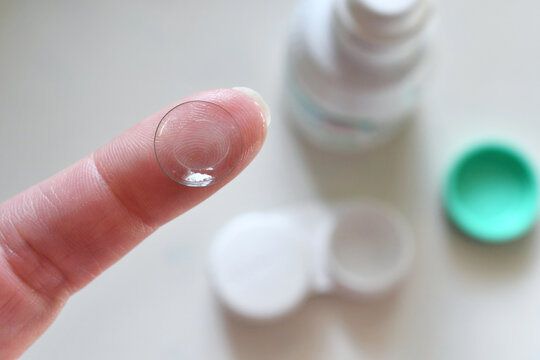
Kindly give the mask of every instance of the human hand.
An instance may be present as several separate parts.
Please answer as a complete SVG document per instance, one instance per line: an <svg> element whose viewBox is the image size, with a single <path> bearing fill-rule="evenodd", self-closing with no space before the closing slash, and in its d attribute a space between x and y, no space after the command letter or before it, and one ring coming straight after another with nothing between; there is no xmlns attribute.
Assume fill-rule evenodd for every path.
<svg viewBox="0 0 540 360"><path fill-rule="evenodd" d="M22 354L43 332L50 325L70 296L90 282L160 226L188 210L210 196L242 171L258 153L264 141L270 117L266 106L258 94L248 89L219 89L194 94L179 101L202 100L218 104L234 117L242 133L242 144L230 144L243 147L240 160L230 175L215 185L204 187L188 187L179 185L168 178L158 165L153 151L153 138L156 127L163 115L174 106L166 108L145 119L82 160L41 183L0 204L0 359L13 359Z"/></svg>

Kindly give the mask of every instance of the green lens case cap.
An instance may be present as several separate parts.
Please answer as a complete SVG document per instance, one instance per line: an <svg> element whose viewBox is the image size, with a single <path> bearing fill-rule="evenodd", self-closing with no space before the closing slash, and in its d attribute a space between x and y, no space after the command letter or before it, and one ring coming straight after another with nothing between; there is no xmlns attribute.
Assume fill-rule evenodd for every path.
<svg viewBox="0 0 540 360"><path fill-rule="evenodd" d="M457 227L472 238L489 243L505 243L521 237L534 225L537 216L538 206L538 188L533 168L525 157L512 147L497 143L487 143L475 146L464 153L452 167L447 179L444 197L444 204L449 217Z"/></svg>

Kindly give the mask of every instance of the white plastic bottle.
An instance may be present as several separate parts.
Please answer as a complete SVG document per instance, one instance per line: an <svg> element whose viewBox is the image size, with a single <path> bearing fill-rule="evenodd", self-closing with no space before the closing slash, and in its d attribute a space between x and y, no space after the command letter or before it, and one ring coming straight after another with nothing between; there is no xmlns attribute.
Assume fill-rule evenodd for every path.
<svg viewBox="0 0 540 360"><path fill-rule="evenodd" d="M293 18L288 46L287 71L287 99L290 116L298 128L308 139L327 148L344 151L354 151L372 147L383 142L397 132L404 120L412 116L418 104L420 91L425 77L430 52L433 24L433 6L430 0L307 0L301 5Z"/></svg>

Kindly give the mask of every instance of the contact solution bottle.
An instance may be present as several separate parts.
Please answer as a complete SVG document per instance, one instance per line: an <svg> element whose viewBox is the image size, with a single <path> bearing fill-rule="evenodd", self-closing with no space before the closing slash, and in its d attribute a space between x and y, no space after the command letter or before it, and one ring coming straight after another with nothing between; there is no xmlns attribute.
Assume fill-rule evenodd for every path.
<svg viewBox="0 0 540 360"><path fill-rule="evenodd" d="M406 119L412 117L418 106L422 87L429 67L434 24L433 17L433 4L428 0L307 0L299 7L292 20L287 52L286 97L290 117L299 131L313 142L329 149L344 151L354 151L372 147L384 142L397 132Z"/></svg>

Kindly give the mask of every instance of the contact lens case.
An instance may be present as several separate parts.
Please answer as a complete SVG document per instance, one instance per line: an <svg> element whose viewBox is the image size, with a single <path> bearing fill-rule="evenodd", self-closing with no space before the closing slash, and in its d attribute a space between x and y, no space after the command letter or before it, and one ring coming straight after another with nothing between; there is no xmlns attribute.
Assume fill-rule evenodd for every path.
<svg viewBox="0 0 540 360"><path fill-rule="evenodd" d="M391 291L404 279L412 264L415 246L411 228L399 213L385 205L371 200L330 206L320 203L312 203L269 211L248 213L234 218L219 231L212 244L210 252L209 271L210 281L217 296L226 308L243 317L260 320L277 318L295 310L309 295L328 294L359 298L377 298Z"/></svg>

